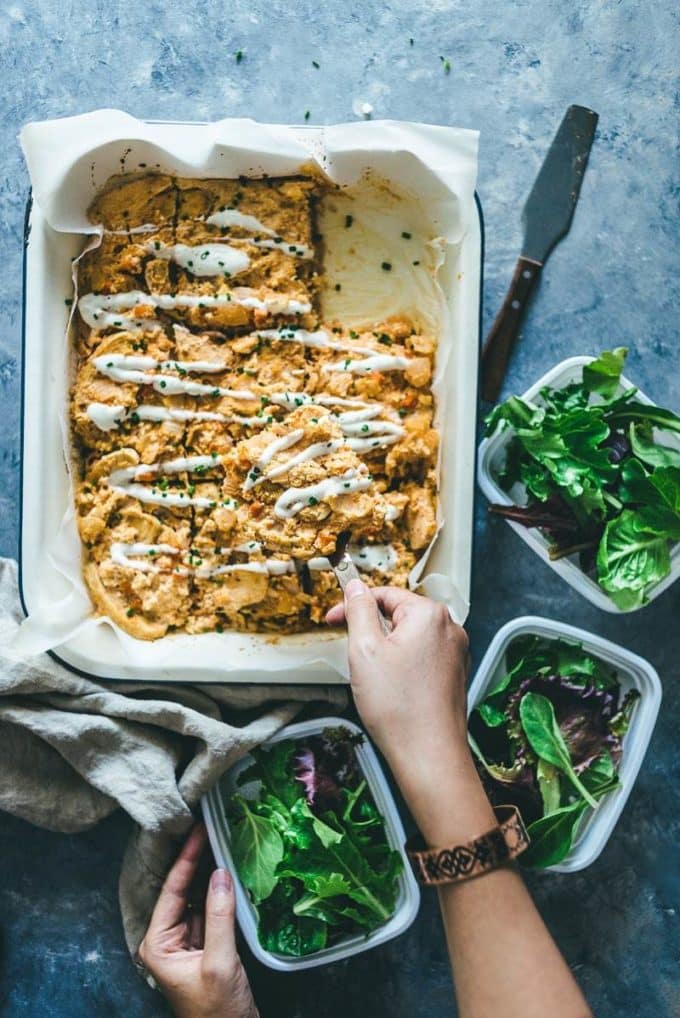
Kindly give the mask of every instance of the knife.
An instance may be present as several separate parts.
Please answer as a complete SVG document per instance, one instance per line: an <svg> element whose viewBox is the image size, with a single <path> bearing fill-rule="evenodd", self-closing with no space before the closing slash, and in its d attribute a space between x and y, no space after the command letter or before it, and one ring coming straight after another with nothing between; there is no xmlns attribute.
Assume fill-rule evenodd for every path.
<svg viewBox="0 0 680 1018"><path fill-rule="evenodd" d="M482 353L482 397L492 403L497 400L508 363L529 298L552 248L569 232L598 121L598 114L588 108L572 105L568 109L549 149L522 212L524 235L522 250L507 295L486 339Z"/></svg>

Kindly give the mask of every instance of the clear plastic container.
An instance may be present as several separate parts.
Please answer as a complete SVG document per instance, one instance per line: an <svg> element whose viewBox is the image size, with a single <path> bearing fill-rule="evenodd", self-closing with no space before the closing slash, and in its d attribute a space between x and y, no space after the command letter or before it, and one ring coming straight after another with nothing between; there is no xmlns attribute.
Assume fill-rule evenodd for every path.
<svg viewBox="0 0 680 1018"><path fill-rule="evenodd" d="M596 606L610 613L624 613L599 585L580 569L576 555L554 561L549 558L549 542L538 529L525 527L512 520L505 520L519 536L556 572L571 586ZM498 480L512 436L512 430L508 429L495 433L481 442L479 449L477 474L479 486L490 502L504 505L523 504L527 501L522 486L518 485L509 492L504 491ZM523 394L522 398L533 402L538 400L539 391L546 386L560 388L580 379L583 365L591 362L594 358L589 356L580 356L565 360L549 371ZM648 603L668 588L680 575L680 542L671 549L671 573L647 592ZM680 441L674 436L669 434L664 437L664 443L680 447ZM619 392L629 388L634 384L622 376ZM653 401L638 390L636 398L645 403L653 405ZM635 608L626 611L639 610Z"/></svg>
<svg viewBox="0 0 680 1018"><path fill-rule="evenodd" d="M506 653L509 646L517 637L530 634L550 639L564 639L581 644L586 651L616 668L623 695L632 688L638 689L640 696L633 710L629 729L624 737L621 761L618 771L620 786L600 799L597 809L587 809L578 826L571 850L562 862L546 869L567 873L583 869L595 861L604 848L622 812L634 784L649 744L661 703L662 691L659 675L649 662L620 646L584 630L556 621L536 616L524 616L508 622L495 636L477 670L468 693L468 716L483 699L496 682L500 680L506 669Z"/></svg>
<svg viewBox="0 0 680 1018"><path fill-rule="evenodd" d="M398 879L398 890L395 912L389 920L367 936L358 934L306 957L296 958L267 951L260 945L257 934L257 915L246 890L239 879L230 848L230 829L222 797L229 797L234 790L237 777L252 761L249 755L234 765L202 800L203 815L217 865L227 868L234 878L237 917L244 936L252 952L263 964L280 971L296 971L342 960L382 944L404 932L416 918L420 902L420 892L404 850L405 834L394 800L375 753L361 729L346 719L327 717L286 726L264 745L270 746L285 739L300 739L320 732L327 727L344 727L354 734L364 735L364 742L355 748L358 763L374 801L384 820L386 835L390 847L402 855L404 868ZM247 795L247 785L238 791Z"/></svg>

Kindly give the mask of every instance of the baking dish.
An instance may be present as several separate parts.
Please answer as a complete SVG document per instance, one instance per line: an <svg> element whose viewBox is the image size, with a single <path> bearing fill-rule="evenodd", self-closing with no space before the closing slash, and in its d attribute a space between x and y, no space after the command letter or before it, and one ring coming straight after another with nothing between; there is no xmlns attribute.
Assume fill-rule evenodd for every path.
<svg viewBox="0 0 680 1018"><path fill-rule="evenodd" d="M253 638L245 634L207 634L191 637L181 633L149 645L134 640L135 646L116 638L109 624L90 618L64 632L61 618L71 600L87 598L83 587L66 582L59 563L79 561L79 547L67 541L55 548L61 518L69 503L69 482L59 425L69 386L61 366L63 334L68 318L67 301L71 292L71 260L82 249L82 236L54 230L35 201L27 212L24 284L24 371L20 583L24 607L29 616L41 615L47 622L31 649L50 650L68 667L99 678L155 681L342 682L346 675L344 638L324 633L314 634L314 646L300 662L300 638ZM481 268L482 228L481 208L476 201L468 229L446 264L445 288L451 332L457 339L447 371L457 395L443 429L442 486L441 500L445 522L428 567L442 577L457 577L449 583L456 617L462 622L469 598ZM186 132L187 139L198 138L205 124L162 124L153 126L156 132ZM299 129L309 149L321 143L321 129ZM422 125L404 125L417 134ZM354 130L366 125L347 125Z"/></svg>

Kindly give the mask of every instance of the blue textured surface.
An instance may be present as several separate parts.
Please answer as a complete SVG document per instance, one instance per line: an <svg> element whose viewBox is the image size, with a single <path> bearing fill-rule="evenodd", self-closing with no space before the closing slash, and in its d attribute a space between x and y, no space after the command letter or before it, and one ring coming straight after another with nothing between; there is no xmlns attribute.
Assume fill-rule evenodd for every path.
<svg viewBox="0 0 680 1018"><path fill-rule="evenodd" d="M519 392L560 358L613 345L631 345L628 374L659 403L678 406L676 320L679 272L676 155L678 19L673 4L485 0L393 0L388 4L261 0L126 3L42 0L1 4L0 37L3 71L1 136L5 170L0 185L0 225L5 268L0 300L0 553L17 554L21 239L27 180L15 136L22 123L111 105L148 118L201 119L244 114L263 120L319 123L351 119L354 99L370 101L379 116L479 127L482 133L479 187L486 219L485 322L487 328L507 285L520 244L519 210L565 107L575 101L600 112L600 127L571 233L553 254L530 312L506 387ZM652 660L665 683L665 703L645 764L621 822L599 862L579 875L532 880L541 909L600 1018L667 1016L680 1008L672 983L678 943L678 771L674 740L680 727L676 697L680 584L637 615L620 618L603 614L568 588L499 520L490 520L478 500L473 609L469 627L476 662L501 623L527 611L559 617L614 639ZM152 1016L167 1014L161 999L140 983L127 958L117 916L116 881L128 823L116 816L89 833L72 838L39 831L0 816L0 921L2 932L0 1007L5 1015ZM437 1018L452 1014L450 978L434 900L429 898L408 935L361 958L300 977L278 976L248 964L265 1015Z"/></svg>

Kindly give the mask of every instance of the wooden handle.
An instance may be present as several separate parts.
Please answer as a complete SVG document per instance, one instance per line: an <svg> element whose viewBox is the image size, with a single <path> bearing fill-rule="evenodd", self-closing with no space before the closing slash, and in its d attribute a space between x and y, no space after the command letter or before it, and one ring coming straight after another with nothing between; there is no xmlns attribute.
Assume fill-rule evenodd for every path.
<svg viewBox="0 0 680 1018"><path fill-rule="evenodd" d="M485 400L495 403L498 398L506 371L510 355L517 337L519 327L527 306L533 288L541 273L543 264L521 256L516 265L513 277L503 304L487 336L482 352L482 395Z"/></svg>

